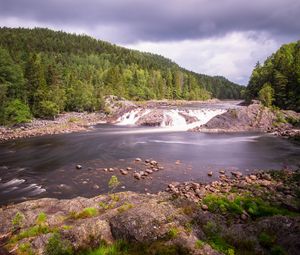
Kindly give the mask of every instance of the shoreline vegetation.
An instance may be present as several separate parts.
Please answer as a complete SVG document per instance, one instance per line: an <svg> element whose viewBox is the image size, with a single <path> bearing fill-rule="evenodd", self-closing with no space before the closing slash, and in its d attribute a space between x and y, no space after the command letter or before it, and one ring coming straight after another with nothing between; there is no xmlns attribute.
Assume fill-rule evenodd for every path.
<svg viewBox="0 0 300 255"><path fill-rule="evenodd" d="M116 178L112 178L109 184L112 192L92 198L86 198L78 197L73 199L61 200L49 198L28 201L12 205L3 206L0 210L0 248L1 254L45 254L49 255L58 254L80 254L84 255L99 254L110 254L114 255L129 254L208 254L296 254L299 250L300 216L300 172L286 169L278 171L258 171L245 176L238 172L231 172L224 169L219 172L219 180L208 183L187 182L183 183L170 183L166 191L155 194L140 194L132 192L113 193L113 189L120 184Z"/></svg>

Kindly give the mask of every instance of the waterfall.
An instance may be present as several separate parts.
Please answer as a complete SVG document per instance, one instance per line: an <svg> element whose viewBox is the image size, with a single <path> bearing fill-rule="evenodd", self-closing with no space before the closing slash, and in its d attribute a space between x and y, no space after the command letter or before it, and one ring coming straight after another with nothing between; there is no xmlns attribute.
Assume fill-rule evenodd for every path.
<svg viewBox="0 0 300 255"><path fill-rule="evenodd" d="M158 126L169 130L180 131L185 131L199 126L207 123L211 119L216 116L226 112L227 109L210 108L190 109L148 109L138 108L126 113L117 119L117 125L128 125L133 126L137 125L146 126Z"/></svg>

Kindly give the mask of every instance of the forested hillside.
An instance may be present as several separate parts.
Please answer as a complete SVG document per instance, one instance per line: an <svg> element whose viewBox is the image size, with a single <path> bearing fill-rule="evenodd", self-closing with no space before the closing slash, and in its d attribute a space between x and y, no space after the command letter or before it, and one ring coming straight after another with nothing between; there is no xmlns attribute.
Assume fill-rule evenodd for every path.
<svg viewBox="0 0 300 255"><path fill-rule="evenodd" d="M51 117L63 111L93 111L101 108L103 95L112 94L135 100L162 99L184 99L193 100L214 97L222 99L235 99L240 98L241 86L233 83L222 77L212 77L191 72L180 67L175 63L161 56L127 49L83 35L76 35L39 28L33 29L24 29L0 28L0 123L23 122L34 116L39 117Z"/></svg>
<svg viewBox="0 0 300 255"><path fill-rule="evenodd" d="M266 60L263 65L258 62L253 71L246 91L246 95L249 100L257 97L267 98L270 104L272 103L276 106L285 109L290 109L300 111L300 41L284 45L275 53Z"/></svg>

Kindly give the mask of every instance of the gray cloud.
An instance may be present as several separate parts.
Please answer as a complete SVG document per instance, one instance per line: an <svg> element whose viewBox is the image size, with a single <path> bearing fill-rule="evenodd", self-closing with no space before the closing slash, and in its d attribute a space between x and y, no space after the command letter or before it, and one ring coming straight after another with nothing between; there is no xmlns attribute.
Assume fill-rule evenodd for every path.
<svg viewBox="0 0 300 255"><path fill-rule="evenodd" d="M231 32L254 31L267 32L276 37L283 37L295 40L300 34L300 0L254 0L250 1L234 0L136 0L51 0L47 1L35 0L0 0L0 16L2 20L16 17L21 20L33 21L37 24L48 24L52 26L65 28L70 27L74 30L76 27L95 36L119 43L133 43L139 41L178 41L188 39L199 39L214 36L223 36Z"/></svg>

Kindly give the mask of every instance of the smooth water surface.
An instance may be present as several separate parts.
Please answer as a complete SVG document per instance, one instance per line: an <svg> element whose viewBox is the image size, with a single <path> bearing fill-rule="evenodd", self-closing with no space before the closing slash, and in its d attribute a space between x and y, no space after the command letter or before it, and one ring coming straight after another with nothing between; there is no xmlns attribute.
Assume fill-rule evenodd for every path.
<svg viewBox="0 0 300 255"><path fill-rule="evenodd" d="M248 172L258 169L280 169L285 167L296 168L300 166L300 146L286 139L258 133L232 134L211 134L187 132L169 132L165 129L124 127L105 125L100 125L90 132L67 134L21 139L0 144L0 205L25 200L31 198L46 197L69 198L79 196L90 197L108 191L107 182L112 175L117 175L121 183L118 190L126 190L154 192L165 189L170 181L187 181L191 180L208 181L207 172L211 171L215 172L213 179L217 178L217 174L220 169ZM165 169L152 174L150 178L139 180L133 179L133 170L145 170L143 163L135 163L134 160L137 156L143 159L153 159L159 162ZM123 177L117 169L113 172L104 172L103 168L110 167L117 168L126 168L128 165L134 169L127 175ZM84 166L79 171L75 168L78 163ZM180 159L180 164L174 164Z"/></svg>

